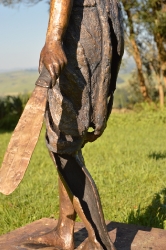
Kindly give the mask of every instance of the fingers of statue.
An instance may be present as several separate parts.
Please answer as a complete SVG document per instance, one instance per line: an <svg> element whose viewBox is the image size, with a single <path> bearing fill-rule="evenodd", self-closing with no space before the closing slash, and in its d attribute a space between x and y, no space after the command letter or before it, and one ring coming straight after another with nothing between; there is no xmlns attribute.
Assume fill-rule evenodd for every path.
<svg viewBox="0 0 166 250"><path fill-rule="evenodd" d="M41 73L43 68L43 64L41 59L41 55L40 57L38 71L40 75Z"/></svg>
<svg viewBox="0 0 166 250"><path fill-rule="evenodd" d="M59 77L63 69L67 63L67 60L62 48L62 46L58 44L59 45L55 45L50 48L50 47L45 45L41 52L39 63L39 73L41 73L44 64L45 68L46 67L50 74L52 79L52 86L54 86L58 77Z"/></svg>

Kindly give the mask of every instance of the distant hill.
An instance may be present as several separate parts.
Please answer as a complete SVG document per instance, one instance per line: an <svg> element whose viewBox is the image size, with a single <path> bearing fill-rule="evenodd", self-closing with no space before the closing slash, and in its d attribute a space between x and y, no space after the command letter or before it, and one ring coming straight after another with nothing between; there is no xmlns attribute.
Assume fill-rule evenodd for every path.
<svg viewBox="0 0 166 250"><path fill-rule="evenodd" d="M20 70L22 71L6 72L0 73L0 96L9 95L16 95L20 93L27 93L32 92L32 91L35 86L35 82L37 79L37 78L39 75L37 71L38 70Z"/></svg>
<svg viewBox="0 0 166 250"><path fill-rule="evenodd" d="M35 86L35 83L39 75L37 69L28 69L24 70L18 70L10 72L0 72L0 96L11 95L16 95L22 93L27 93L32 92ZM130 60L126 61L126 59L125 59L121 68L119 74L117 82L118 86L121 87L125 86L127 84L132 72L135 66L133 62Z"/></svg>

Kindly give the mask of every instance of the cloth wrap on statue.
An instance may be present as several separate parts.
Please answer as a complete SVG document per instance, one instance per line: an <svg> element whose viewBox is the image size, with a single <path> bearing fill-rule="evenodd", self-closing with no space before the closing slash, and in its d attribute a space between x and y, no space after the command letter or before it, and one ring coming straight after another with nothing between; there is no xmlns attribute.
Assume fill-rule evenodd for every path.
<svg viewBox="0 0 166 250"><path fill-rule="evenodd" d="M63 41L63 47L68 61L67 65L61 74L54 87L48 90L48 99L45 116L46 126L46 143L49 150L56 153L63 154L72 154L79 150L82 146L89 127L95 128L99 118L101 123L108 119L109 113L112 107L113 93L115 89L117 76L123 52L123 30L119 3L115 0L74 0L73 7L68 26ZM102 109L99 105L99 100L104 100L108 106L107 114L99 115L98 107Z"/></svg>

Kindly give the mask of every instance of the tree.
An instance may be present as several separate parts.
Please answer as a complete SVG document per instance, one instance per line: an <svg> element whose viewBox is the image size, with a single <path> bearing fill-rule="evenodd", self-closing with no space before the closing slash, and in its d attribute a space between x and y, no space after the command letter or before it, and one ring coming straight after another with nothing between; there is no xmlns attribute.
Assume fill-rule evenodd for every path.
<svg viewBox="0 0 166 250"><path fill-rule="evenodd" d="M137 42L137 38L139 31L139 26L137 25L138 15L139 11L140 13L140 5L138 1L136 0L129 1L125 0L122 0L123 7L124 13L124 17L126 33L128 41L128 45L130 44L132 50L131 52L133 56L137 67L137 71L140 88L140 90L142 94L144 100L148 102L151 102L151 99L149 95L147 85L146 87L146 82L143 71L143 67L142 63L141 52L139 49L139 47Z"/></svg>
<svg viewBox="0 0 166 250"><path fill-rule="evenodd" d="M157 82L158 82L159 95L160 99L160 106L163 107L164 105L164 84L166 88L166 1L164 0L145 0L141 2L141 9L142 9L141 13L139 17L142 24L148 32L150 37L152 37L152 38L155 43L154 49L156 52L156 57L152 59L150 63L154 73L155 73Z"/></svg>
<svg viewBox="0 0 166 250"><path fill-rule="evenodd" d="M5 6L13 6L17 4L24 3L30 5L31 4L35 4L43 0L0 0L0 3L4 5Z"/></svg>
<svg viewBox="0 0 166 250"><path fill-rule="evenodd" d="M14 129L17 123L28 100L30 95L28 94L22 94L24 95L12 96L0 97L0 129Z"/></svg>

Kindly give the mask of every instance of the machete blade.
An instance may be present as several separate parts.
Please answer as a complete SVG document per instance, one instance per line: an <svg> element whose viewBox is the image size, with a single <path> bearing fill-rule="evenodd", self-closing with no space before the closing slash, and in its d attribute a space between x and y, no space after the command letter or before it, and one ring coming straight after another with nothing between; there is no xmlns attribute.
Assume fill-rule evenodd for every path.
<svg viewBox="0 0 166 250"><path fill-rule="evenodd" d="M25 108L13 133L7 148L0 170L0 192L6 195L10 194L14 191L21 181L25 173L35 147L39 137L43 122L43 121L47 99L47 94L48 90L45 86L50 84L51 80L48 72L45 67L38 79L36 85L38 82L40 86L36 86L30 98L25 107ZM45 87L40 87L43 85Z"/></svg>

